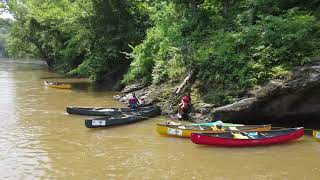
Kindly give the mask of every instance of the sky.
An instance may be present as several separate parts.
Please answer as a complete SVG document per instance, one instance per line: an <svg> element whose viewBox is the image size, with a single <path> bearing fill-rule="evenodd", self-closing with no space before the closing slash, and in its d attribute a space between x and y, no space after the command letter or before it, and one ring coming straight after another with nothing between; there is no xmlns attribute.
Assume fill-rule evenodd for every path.
<svg viewBox="0 0 320 180"><path fill-rule="evenodd" d="M0 14L0 18L5 19L10 18L8 19L13 19L13 16L10 14L6 12Z"/></svg>

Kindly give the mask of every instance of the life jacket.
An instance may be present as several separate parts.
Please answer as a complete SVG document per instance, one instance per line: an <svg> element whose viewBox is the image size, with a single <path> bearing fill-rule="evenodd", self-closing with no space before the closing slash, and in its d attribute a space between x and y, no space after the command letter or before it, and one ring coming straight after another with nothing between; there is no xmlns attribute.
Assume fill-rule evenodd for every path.
<svg viewBox="0 0 320 180"><path fill-rule="evenodd" d="M189 108L191 104L191 100L190 96L184 96L182 99L182 108Z"/></svg>
<svg viewBox="0 0 320 180"><path fill-rule="evenodd" d="M183 100L184 103L189 104L191 103L191 99L190 96L184 96L182 100Z"/></svg>
<svg viewBox="0 0 320 180"><path fill-rule="evenodd" d="M129 104L137 104L138 103L138 99L135 97L133 97L129 99Z"/></svg>

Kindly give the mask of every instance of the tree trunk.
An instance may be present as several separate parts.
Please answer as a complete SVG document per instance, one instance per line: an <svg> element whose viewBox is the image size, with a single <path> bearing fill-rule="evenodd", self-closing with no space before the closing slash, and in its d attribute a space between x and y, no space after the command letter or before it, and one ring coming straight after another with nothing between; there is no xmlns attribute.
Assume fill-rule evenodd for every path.
<svg viewBox="0 0 320 180"><path fill-rule="evenodd" d="M230 1L229 3L229 0L224 0L224 9L223 10L225 18L226 17L228 13L229 5Z"/></svg>
<svg viewBox="0 0 320 180"><path fill-rule="evenodd" d="M49 69L52 70L54 65L54 59L49 57L45 57L45 60L47 64Z"/></svg>
<svg viewBox="0 0 320 180"><path fill-rule="evenodd" d="M192 13L192 17L195 18L196 14L196 9L197 3L196 5L196 0L191 0L191 5Z"/></svg>
<svg viewBox="0 0 320 180"><path fill-rule="evenodd" d="M169 107L171 111L172 109L173 104L177 99L175 98L179 98L182 94L183 93L190 91L193 84L196 78L197 72L197 68L194 68L188 73L184 80L175 90L171 96L170 100L169 101Z"/></svg>

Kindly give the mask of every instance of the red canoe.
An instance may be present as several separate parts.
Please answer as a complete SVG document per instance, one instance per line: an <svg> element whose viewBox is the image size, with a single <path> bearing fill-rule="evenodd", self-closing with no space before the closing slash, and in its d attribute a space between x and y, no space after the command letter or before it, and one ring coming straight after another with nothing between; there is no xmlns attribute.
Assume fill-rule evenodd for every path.
<svg viewBox="0 0 320 180"><path fill-rule="evenodd" d="M275 130L258 132L236 132L214 133L192 133L191 138L192 142L196 144L210 145L238 147L245 146L256 146L269 145L288 141L300 138L304 135L304 130L303 126L298 128L292 128Z"/></svg>

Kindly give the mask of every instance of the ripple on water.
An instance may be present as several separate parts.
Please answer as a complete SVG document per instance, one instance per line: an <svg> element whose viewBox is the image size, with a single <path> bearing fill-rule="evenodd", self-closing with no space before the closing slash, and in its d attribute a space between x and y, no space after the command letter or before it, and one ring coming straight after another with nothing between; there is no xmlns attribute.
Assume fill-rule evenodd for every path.
<svg viewBox="0 0 320 180"><path fill-rule="evenodd" d="M37 137L37 130L31 127L20 127L16 124L8 125L0 127L0 157L1 161L0 166L4 166L0 170L0 179L1 177L5 178L9 172L11 178L16 178L21 179L20 174L43 174L44 170L48 168L50 165L47 152L42 150L41 143ZM35 167L41 167L41 170L36 170Z"/></svg>

